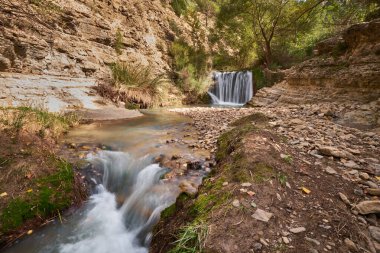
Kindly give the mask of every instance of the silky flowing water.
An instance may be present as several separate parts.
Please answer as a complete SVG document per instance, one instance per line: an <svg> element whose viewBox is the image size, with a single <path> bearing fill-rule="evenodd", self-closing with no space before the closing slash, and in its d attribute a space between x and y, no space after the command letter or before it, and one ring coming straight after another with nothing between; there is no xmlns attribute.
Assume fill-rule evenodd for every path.
<svg viewBox="0 0 380 253"><path fill-rule="evenodd" d="M96 123L82 126L72 132L65 138L64 142L85 144L91 146L100 144L105 145L113 150L93 152L87 155L86 160L95 168L103 173L102 179L91 178L97 186L94 193L86 204L73 214L65 218L62 223L58 219L31 235L19 241L4 252L11 253L137 253L148 252L152 229L158 220L162 210L174 203L180 192L179 183L183 180L187 180L199 185L206 172L200 171L192 171L182 177L171 180L163 179L163 175L169 171L152 162L153 158L162 154L168 155L177 154L190 158L199 158L203 154L194 154L185 144L177 144L167 145L166 141L177 137L186 130L189 119L181 116L160 111L153 112L151 111L138 118L114 122Z"/></svg>
<svg viewBox="0 0 380 253"><path fill-rule="evenodd" d="M248 71L242 71L238 72L214 72L214 80L215 82L210 91L208 92L212 99L213 105L241 106L248 102L252 98L253 94L253 85L252 72Z"/></svg>

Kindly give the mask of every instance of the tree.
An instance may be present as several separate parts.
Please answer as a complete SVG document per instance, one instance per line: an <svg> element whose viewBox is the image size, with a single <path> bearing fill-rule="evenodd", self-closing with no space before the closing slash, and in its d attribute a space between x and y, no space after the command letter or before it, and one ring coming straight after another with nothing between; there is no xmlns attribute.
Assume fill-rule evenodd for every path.
<svg viewBox="0 0 380 253"><path fill-rule="evenodd" d="M234 27L240 30L250 30L254 37L254 42L256 46L258 55L262 55L265 64L268 68L272 62L272 44L274 40L291 36L304 28L309 29L302 17L311 12L325 0L318 0L302 1L294 0L228 0L221 6L221 10L218 17L218 23L221 28L227 28Z"/></svg>

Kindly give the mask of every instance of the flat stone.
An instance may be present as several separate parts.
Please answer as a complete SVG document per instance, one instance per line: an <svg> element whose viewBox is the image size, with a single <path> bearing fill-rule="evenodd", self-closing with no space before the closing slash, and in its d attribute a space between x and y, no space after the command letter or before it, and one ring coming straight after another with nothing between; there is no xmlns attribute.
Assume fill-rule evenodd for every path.
<svg viewBox="0 0 380 253"><path fill-rule="evenodd" d="M265 222L268 222L271 218L273 215L273 213L267 212L261 209L257 209L253 215L252 214L252 218Z"/></svg>
<svg viewBox="0 0 380 253"><path fill-rule="evenodd" d="M326 167L325 172L326 170L326 173L333 175L337 174L336 170L330 167Z"/></svg>
<svg viewBox="0 0 380 253"><path fill-rule="evenodd" d="M351 161L344 162L343 165L348 168L355 169L357 169L361 167L353 161L349 160Z"/></svg>
<svg viewBox="0 0 380 253"><path fill-rule="evenodd" d="M380 200L370 200L368 201L363 201L356 205L356 208L360 214L364 215L374 213L380 213Z"/></svg>
<svg viewBox="0 0 380 253"><path fill-rule="evenodd" d="M294 228L290 228L289 231L292 233L297 234L303 232L307 231L306 230L306 228L304 227L298 227Z"/></svg>
<svg viewBox="0 0 380 253"><path fill-rule="evenodd" d="M368 228L370 233L372 237L373 238L378 242L380 242L380 228L375 226L369 226L369 228Z"/></svg>
<svg viewBox="0 0 380 253"><path fill-rule="evenodd" d="M335 147L329 146L322 146L319 148L319 152L324 155L329 156L331 156L339 158L348 158L352 157L352 153L351 155L349 152L341 150Z"/></svg>

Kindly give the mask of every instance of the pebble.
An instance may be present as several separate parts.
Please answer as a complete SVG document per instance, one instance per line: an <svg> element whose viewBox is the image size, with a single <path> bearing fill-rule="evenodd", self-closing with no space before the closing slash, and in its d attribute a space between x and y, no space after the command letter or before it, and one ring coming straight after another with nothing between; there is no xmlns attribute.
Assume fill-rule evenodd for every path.
<svg viewBox="0 0 380 253"><path fill-rule="evenodd" d="M289 244L290 242L288 238L286 237L282 237L282 241L286 244Z"/></svg>
<svg viewBox="0 0 380 253"><path fill-rule="evenodd" d="M249 187L253 185L250 183L242 183L241 186L244 187Z"/></svg>
<svg viewBox="0 0 380 253"><path fill-rule="evenodd" d="M345 237L344 242L349 249L355 252L357 251L357 248L355 243L348 238L346 238Z"/></svg>
<svg viewBox="0 0 380 253"><path fill-rule="evenodd" d="M260 243L266 246L270 246L269 245L264 238L260 238Z"/></svg>
<svg viewBox="0 0 380 253"><path fill-rule="evenodd" d="M254 250L257 251L258 251L262 249L263 245L262 243L255 243L253 247Z"/></svg>
<svg viewBox="0 0 380 253"><path fill-rule="evenodd" d="M342 194L344 193L339 192L338 194L340 198L345 204L350 205L352 204L350 202L346 195Z"/></svg>
<svg viewBox="0 0 380 253"><path fill-rule="evenodd" d="M235 207L240 207L240 201L236 199L232 202L232 205Z"/></svg>
<svg viewBox="0 0 380 253"><path fill-rule="evenodd" d="M302 233L300 232L305 232L306 230L306 228L304 227L298 227L294 228L290 228L289 231L295 234Z"/></svg>
<svg viewBox="0 0 380 253"><path fill-rule="evenodd" d="M305 240L309 242L313 243L318 246L320 245L320 242L318 240L307 237L305 237Z"/></svg>

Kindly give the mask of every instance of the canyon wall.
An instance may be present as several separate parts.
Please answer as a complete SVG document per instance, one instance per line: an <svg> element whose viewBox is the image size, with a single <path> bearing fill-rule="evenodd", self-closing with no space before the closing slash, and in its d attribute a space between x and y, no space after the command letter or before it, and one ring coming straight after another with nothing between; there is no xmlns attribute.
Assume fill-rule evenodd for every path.
<svg viewBox="0 0 380 253"><path fill-rule="evenodd" d="M0 72L14 72L32 74L43 74L76 77L101 76L109 71L109 65L117 61L133 63L151 66L154 72L159 73L170 70L169 44L175 39L176 33L187 39L190 44L192 38L186 35L191 33L191 28L185 19L175 15L168 1L152 0L101 0L97 1L89 0L19 0L15 1L1 0L0 5Z"/></svg>
<svg viewBox="0 0 380 253"><path fill-rule="evenodd" d="M380 131L380 49L380 20L378 19L370 22L354 25L347 29L337 36L318 43L314 51L314 57L290 69L285 72L285 80L274 85L274 86L261 89L248 104L252 106L274 106L285 103L311 107L311 113L324 114L329 116L337 122L354 127L370 129Z"/></svg>

